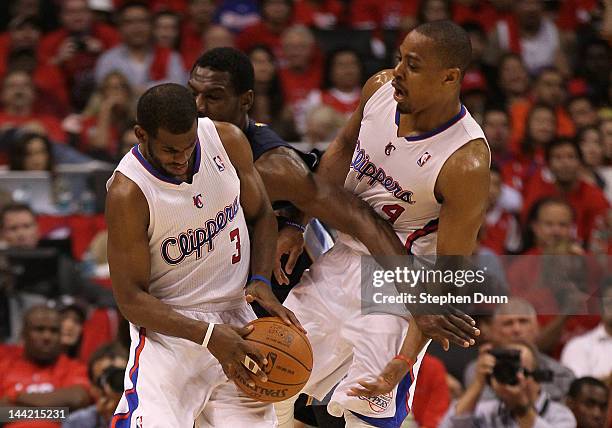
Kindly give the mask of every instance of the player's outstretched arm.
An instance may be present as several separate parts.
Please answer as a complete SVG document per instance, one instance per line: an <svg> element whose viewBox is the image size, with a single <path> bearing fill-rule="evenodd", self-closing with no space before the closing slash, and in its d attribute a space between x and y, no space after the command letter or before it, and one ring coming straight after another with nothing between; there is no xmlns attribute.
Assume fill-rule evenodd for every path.
<svg viewBox="0 0 612 428"><path fill-rule="evenodd" d="M381 71L370 77L363 88L360 104L353 114L326 151L317 170L321 177L337 185L343 185L345 179L348 172L350 163L355 149L365 106L370 97L383 85L393 78L392 69Z"/></svg>
<svg viewBox="0 0 612 428"><path fill-rule="evenodd" d="M247 286L246 294L248 301L256 301L272 315L280 316L287 324L293 324L302 329L300 323L291 311L282 306L271 290L269 280L274 264L277 239L277 223L263 182L253 163L252 151L244 134L235 126L228 123L216 122L215 125L225 149L240 178L240 192L241 204L247 220L252 226L252 239L251 266L252 278Z"/></svg>
<svg viewBox="0 0 612 428"><path fill-rule="evenodd" d="M381 217L366 203L340 186L331 183L312 172L294 150L287 148L279 148L270 151L264 155L256 162L256 166L264 181L269 194L272 200L286 200L292 203L309 216L318 218L333 227L341 231L352 235L364 243L374 257L383 256L406 255L407 251L389 223ZM385 261L379 258L380 264Z"/></svg>
<svg viewBox="0 0 612 428"><path fill-rule="evenodd" d="M145 196L136 184L119 172L116 171L114 179L108 191L106 205L106 219L108 227L108 256L114 296L120 311L128 321L146 329L170 336L186 339L198 344L202 344L209 325L205 322L185 317L155 297L148 293L150 277L150 256L147 232L149 221L149 209ZM261 368L265 363L263 354L241 337L247 336L251 329L220 324L215 326L208 344L208 349L221 364L228 378L234 379L238 376L248 379L250 378L242 364L247 354L251 356ZM265 375L260 369L257 375L263 379Z"/></svg>

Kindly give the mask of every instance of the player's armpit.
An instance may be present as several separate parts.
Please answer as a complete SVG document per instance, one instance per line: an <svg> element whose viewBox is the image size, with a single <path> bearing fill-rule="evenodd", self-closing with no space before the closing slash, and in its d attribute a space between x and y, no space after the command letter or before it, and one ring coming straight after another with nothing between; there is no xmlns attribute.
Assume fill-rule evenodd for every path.
<svg viewBox="0 0 612 428"><path fill-rule="evenodd" d="M244 134L236 126L221 122L215 122L218 133L226 151L240 178L240 196L241 204L247 219L252 225L252 234L251 238L253 250L251 261L251 274L256 275L261 275L269 278L273 269L277 238L277 223L263 181L253 163L253 158L251 148Z"/></svg>
<svg viewBox="0 0 612 428"><path fill-rule="evenodd" d="M108 256L114 297L121 312L133 324L167 335L184 338L199 344L202 343L208 324L185 317L147 292L150 276L150 255L147 231L149 219L148 204L143 193L135 183L117 171L107 194L106 209L106 220L108 227Z"/></svg>
<svg viewBox="0 0 612 428"><path fill-rule="evenodd" d="M322 158L319 166L317 170L319 175L326 180L338 185L342 185L347 175L351 159L356 146L364 110L366 104L373 94L382 86L393 78L393 71L389 69L378 72L369 78L363 88L360 103L358 107L353 113L348 121L328 148Z"/></svg>

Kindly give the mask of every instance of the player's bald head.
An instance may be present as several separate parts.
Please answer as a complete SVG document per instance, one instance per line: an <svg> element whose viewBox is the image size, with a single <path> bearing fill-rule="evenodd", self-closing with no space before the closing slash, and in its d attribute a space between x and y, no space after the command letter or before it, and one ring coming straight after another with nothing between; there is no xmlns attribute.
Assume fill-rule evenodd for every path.
<svg viewBox="0 0 612 428"><path fill-rule="evenodd" d="M417 26L413 31L418 33L426 37L433 43L434 53L444 68L457 68L461 70L462 76L471 62L472 52L470 39L468 34L463 28L449 20L441 20L427 23Z"/></svg>

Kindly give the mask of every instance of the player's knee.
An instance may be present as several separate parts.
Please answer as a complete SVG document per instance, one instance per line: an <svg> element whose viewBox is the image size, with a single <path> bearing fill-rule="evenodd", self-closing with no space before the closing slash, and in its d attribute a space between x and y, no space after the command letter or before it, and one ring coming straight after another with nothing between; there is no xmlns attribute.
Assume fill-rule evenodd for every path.
<svg viewBox="0 0 612 428"><path fill-rule="evenodd" d="M274 403L274 407L276 414L278 422L278 428L293 428L294 418L293 420L294 412L294 405L298 398L299 394L298 394L293 397L289 399L282 401Z"/></svg>

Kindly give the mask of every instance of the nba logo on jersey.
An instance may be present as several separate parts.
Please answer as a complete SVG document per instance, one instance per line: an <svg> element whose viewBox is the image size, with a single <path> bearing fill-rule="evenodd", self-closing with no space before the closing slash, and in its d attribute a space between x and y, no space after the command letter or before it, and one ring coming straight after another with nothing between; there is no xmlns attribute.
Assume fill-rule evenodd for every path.
<svg viewBox="0 0 612 428"><path fill-rule="evenodd" d="M136 419L136 427L139 428L143 428L143 416L138 416Z"/></svg>
<svg viewBox="0 0 612 428"><path fill-rule="evenodd" d="M221 172L225 170L225 166L220 156L214 156L213 159L219 171Z"/></svg>
<svg viewBox="0 0 612 428"><path fill-rule="evenodd" d="M202 194L198 194L198 195L193 196L193 200L194 206L200 209L204 207L203 206Z"/></svg>
<svg viewBox="0 0 612 428"><path fill-rule="evenodd" d="M417 165L420 167L423 167L426 162L431 158L431 154L430 153L426 151L417 161Z"/></svg>

